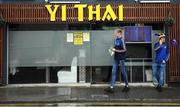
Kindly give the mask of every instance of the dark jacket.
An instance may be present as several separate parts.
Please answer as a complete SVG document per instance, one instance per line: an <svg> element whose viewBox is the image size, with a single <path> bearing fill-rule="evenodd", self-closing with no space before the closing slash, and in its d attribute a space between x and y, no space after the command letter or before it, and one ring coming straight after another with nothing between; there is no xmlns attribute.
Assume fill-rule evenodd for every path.
<svg viewBox="0 0 180 107"><path fill-rule="evenodd" d="M126 46L124 40L121 38L123 37L119 38L116 38L115 41L114 46L115 44L114 48L117 50L121 50L124 51L122 50L126 51ZM126 57L126 52L124 52L118 53L120 52L115 52L114 59L117 60L124 60Z"/></svg>
<svg viewBox="0 0 180 107"><path fill-rule="evenodd" d="M155 44L154 47L156 54L155 62L160 64L161 62L162 64L164 59L165 63L167 61L169 57L169 53L168 48L166 43L162 43L164 44L160 45L159 42Z"/></svg>

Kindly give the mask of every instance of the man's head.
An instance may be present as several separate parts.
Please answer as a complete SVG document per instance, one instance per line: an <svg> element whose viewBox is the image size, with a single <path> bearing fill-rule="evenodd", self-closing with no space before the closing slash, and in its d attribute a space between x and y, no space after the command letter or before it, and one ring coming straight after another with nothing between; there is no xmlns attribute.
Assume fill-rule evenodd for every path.
<svg viewBox="0 0 180 107"><path fill-rule="evenodd" d="M120 29L116 29L114 33L115 33L115 37L121 37L122 30Z"/></svg>
<svg viewBox="0 0 180 107"><path fill-rule="evenodd" d="M160 38L158 39L164 43L165 41L165 34L163 33L161 33L159 37Z"/></svg>

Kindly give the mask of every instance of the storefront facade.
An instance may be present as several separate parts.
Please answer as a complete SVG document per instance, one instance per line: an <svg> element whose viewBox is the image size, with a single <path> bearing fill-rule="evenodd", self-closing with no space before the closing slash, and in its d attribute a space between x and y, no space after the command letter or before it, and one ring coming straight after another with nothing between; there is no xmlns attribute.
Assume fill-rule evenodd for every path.
<svg viewBox="0 0 180 107"><path fill-rule="evenodd" d="M153 45L156 41L155 33L166 32L168 33L168 39L170 55L170 59L167 65L166 74L166 81L169 85L180 82L180 57L178 56L180 52L179 45L172 46L171 41L174 39L179 40L180 31L179 33L180 26L179 22L180 14L180 4L176 3L149 4L143 3L121 4L110 3L92 4L42 4L17 4L8 3L6 4L1 4L0 7L2 16L5 20L6 24L1 27L0 34L1 60L0 83L2 84L16 83L58 83L58 71L66 71L66 68L70 69L76 69L74 74L59 74L64 77L73 75L72 78L76 77L75 82L82 82L101 82L98 78L103 78L102 76L96 77L96 76L104 74L101 72L111 68L111 59L107 50L112 45L111 40L113 33L113 28L121 27L125 30L124 35L126 36L129 29L135 27L138 29L144 28L142 31L148 32L148 29L151 29L147 35L151 35L140 41L134 41L129 38L126 40L130 53L129 57L126 62L130 82L147 82L146 70L150 70L154 56L152 51L153 49ZM87 36L86 41L80 42L71 41L71 34L76 35L79 40L78 35L82 34ZM165 26L165 21L170 14L175 20L175 24L171 26ZM19 80L18 80L8 74L14 72L20 72ZM91 7L94 12L96 9L96 15L90 14L89 15ZM54 16L52 12L57 6L57 10ZM142 57L136 57L136 54L130 54L136 52ZM83 12L78 11L81 9L77 5L83 7ZM78 64L73 68L72 67L73 62ZM139 77L133 74L140 74L143 75ZM48 10L48 6L53 7ZM142 37L147 34L142 33ZM36 80L39 76L41 79ZM68 35L70 39L66 39ZM135 46L137 50L133 50ZM100 12L98 14L98 7ZM112 12L108 11L112 9ZM36 77L32 75L38 75ZM66 78L64 80L70 80ZM74 56L78 58L77 60Z"/></svg>

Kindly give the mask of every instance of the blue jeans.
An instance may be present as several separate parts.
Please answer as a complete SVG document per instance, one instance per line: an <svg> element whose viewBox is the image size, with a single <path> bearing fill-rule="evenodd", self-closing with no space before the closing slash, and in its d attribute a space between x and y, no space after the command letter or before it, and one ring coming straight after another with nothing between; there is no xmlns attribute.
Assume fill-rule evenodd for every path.
<svg viewBox="0 0 180 107"><path fill-rule="evenodd" d="M116 71L117 73L119 63L121 62L121 69L122 71L121 72L123 76L124 82L125 80L125 85L128 86L128 79L126 70L124 62L124 60L120 60L119 62L119 60L115 60L113 63L112 74L111 82L111 86L114 87L115 85L116 75Z"/></svg>
<svg viewBox="0 0 180 107"><path fill-rule="evenodd" d="M158 84L161 88L164 84L165 78L165 64L161 64L155 63L152 65L153 75L153 81L154 85L155 83L159 83Z"/></svg>

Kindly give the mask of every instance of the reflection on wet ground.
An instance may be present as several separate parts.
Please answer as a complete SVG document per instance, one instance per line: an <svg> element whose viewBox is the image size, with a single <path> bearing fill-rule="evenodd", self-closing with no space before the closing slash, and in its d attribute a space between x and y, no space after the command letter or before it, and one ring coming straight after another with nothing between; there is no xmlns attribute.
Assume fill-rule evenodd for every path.
<svg viewBox="0 0 180 107"><path fill-rule="evenodd" d="M105 87L26 87L22 88L0 88L0 106L7 107L30 106L37 106L35 107L42 106L47 107L51 106L56 107L90 107L95 106L99 107L99 106L103 107L124 106L152 106L156 107L163 106L178 106L180 107L180 95L179 88L165 88L164 87L163 92L158 92L153 88L155 87L131 87L130 91L126 93L124 93L121 91L123 87L119 87L115 88L115 92L112 94L104 92L104 88L107 88Z"/></svg>

